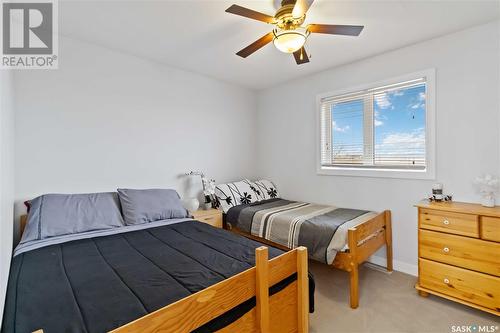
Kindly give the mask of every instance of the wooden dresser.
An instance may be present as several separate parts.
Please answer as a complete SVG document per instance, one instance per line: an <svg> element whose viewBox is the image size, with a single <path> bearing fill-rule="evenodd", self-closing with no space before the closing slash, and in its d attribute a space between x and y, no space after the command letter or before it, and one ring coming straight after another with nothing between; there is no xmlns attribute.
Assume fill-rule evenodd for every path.
<svg viewBox="0 0 500 333"><path fill-rule="evenodd" d="M426 296L430 293L495 314L500 316L500 207L488 208L475 204L455 202L437 203L422 202L418 204L418 238L419 274L416 288L421 296Z"/></svg>

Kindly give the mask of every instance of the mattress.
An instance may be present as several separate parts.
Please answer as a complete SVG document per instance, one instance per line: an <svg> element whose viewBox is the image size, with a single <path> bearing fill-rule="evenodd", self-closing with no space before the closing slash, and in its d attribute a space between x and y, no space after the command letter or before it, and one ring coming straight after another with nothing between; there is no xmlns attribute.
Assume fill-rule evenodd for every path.
<svg viewBox="0 0 500 333"><path fill-rule="evenodd" d="M254 203L239 205L232 207L225 216L225 222L239 230L289 248L295 248L299 246L306 246L310 258L323 263L331 264L334 260L336 253L347 249L347 234L348 229L363 223L375 217L377 213L372 211L344 208L328 205L323 205L279 199L272 199Z"/></svg>
<svg viewBox="0 0 500 333"><path fill-rule="evenodd" d="M178 223L102 236L60 242L20 253L13 258L10 274L2 329L3 333L28 332L43 329L45 333L58 332L104 332L114 329L243 271L255 265L255 249L262 244L197 221L184 221ZM255 306L255 297L201 327L195 332L213 332L226 326L238 319ZM270 288L271 295L278 292L297 278L292 276ZM269 257L273 258L284 252L275 248L269 247ZM311 311L313 306L314 282L310 276L310 291Z"/></svg>

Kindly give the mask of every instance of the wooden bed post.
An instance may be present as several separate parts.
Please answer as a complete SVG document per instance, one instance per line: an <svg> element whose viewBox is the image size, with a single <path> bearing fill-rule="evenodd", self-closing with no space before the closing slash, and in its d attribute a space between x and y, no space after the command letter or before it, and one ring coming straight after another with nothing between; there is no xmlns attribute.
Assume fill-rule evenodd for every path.
<svg viewBox="0 0 500 333"><path fill-rule="evenodd" d="M297 248L297 277L298 299L298 333L308 333L309 323L309 289L308 266L308 256L306 247L301 246Z"/></svg>
<svg viewBox="0 0 500 333"><path fill-rule="evenodd" d="M383 213L385 213L385 229L386 247L387 269L387 271L392 272L393 270L393 259L392 238L392 224L391 211L387 210Z"/></svg>
<svg viewBox="0 0 500 333"><path fill-rule="evenodd" d="M350 262L349 263L348 271L350 275L350 304L351 308L356 309L359 305L359 274L357 258L357 244L356 229L348 229L348 242Z"/></svg>
<svg viewBox="0 0 500 333"><path fill-rule="evenodd" d="M268 265L268 248L263 246L260 247L255 250L256 258L256 307L257 323L260 329L260 333L270 333L269 308L269 288Z"/></svg>

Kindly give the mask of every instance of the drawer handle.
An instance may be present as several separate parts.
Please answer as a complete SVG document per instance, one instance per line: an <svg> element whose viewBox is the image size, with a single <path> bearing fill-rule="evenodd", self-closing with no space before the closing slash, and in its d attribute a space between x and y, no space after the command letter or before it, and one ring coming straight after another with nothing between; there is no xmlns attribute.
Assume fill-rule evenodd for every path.
<svg viewBox="0 0 500 333"><path fill-rule="evenodd" d="M449 220L445 219L443 222L444 225L449 225L450 224Z"/></svg>
<svg viewBox="0 0 500 333"><path fill-rule="evenodd" d="M212 217L206 217L205 220L211 220L215 218Z"/></svg>
<svg viewBox="0 0 500 333"><path fill-rule="evenodd" d="M443 250L446 254L447 253L451 250L447 247L444 247Z"/></svg>
<svg viewBox="0 0 500 333"><path fill-rule="evenodd" d="M449 279L445 278L444 277L444 282L445 284L449 284L450 283Z"/></svg>

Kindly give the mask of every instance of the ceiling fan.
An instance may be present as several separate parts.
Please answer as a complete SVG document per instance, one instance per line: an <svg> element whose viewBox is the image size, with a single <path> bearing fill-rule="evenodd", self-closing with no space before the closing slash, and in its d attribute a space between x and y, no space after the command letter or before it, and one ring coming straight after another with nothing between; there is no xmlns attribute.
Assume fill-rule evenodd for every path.
<svg viewBox="0 0 500 333"><path fill-rule="evenodd" d="M272 16L265 14L243 7L234 4L227 9L226 12L242 16L277 26L273 30L256 41L235 54L245 58L247 57L272 41L278 50L287 53L293 53L295 60L298 65L309 62L309 58L305 50L304 45L308 37L312 33L318 33L338 35L357 36L361 33L363 26L347 25L338 25L310 24L304 27L302 25L305 19L307 11L312 4L314 0L282 0L280 9Z"/></svg>

